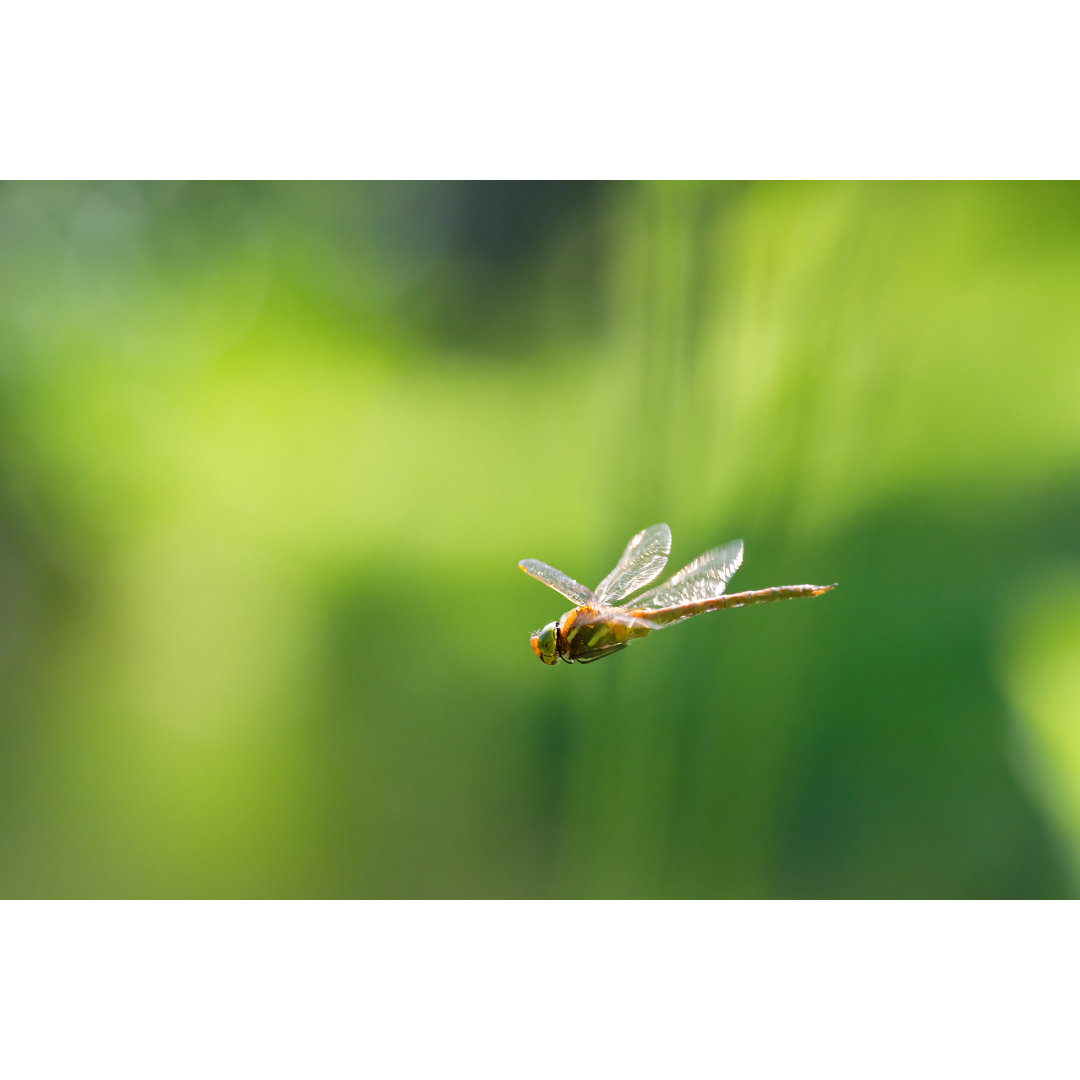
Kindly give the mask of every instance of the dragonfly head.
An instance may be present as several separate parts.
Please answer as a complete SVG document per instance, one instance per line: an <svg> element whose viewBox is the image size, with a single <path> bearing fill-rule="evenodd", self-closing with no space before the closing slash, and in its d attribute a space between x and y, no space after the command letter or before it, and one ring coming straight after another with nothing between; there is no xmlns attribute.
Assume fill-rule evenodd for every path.
<svg viewBox="0 0 1080 1080"><path fill-rule="evenodd" d="M558 626L557 622L551 622L531 636L530 642L534 652L545 664L554 665L558 663Z"/></svg>

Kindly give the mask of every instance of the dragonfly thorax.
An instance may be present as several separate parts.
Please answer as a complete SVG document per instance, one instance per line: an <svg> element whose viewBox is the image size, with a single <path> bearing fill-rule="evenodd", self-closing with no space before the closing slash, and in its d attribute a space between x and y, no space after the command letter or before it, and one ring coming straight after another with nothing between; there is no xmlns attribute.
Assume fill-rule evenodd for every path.
<svg viewBox="0 0 1080 1080"><path fill-rule="evenodd" d="M551 622L532 635L530 640L534 652L545 663L551 665L557 664L559 652L559 622Z"/></svg>

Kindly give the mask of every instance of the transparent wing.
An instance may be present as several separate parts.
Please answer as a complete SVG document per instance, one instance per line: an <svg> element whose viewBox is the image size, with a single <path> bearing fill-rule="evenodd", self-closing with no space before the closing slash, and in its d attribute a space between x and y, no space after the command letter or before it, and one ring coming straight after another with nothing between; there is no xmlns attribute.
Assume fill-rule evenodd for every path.
<svg viewBox="0 0 1080 1080"><path fill-rule="evenodd" d="M586 587L552 566L535 559L527 559L519 562L519 567L532 577L542 582L578 605L599 606L596 596Z"/></svg>
<svg viewBox="0 0 1080 1080"><path fill-rule="evenodd" d="M637 534L629 543L618 563L596 589L596 599L603 604L615 604L652 581L665 567L671 545L671 533L668 525L660 523L652 526Z"/></svg>
<svg viewBox="0 0 1080 1080"><path fill-rule="evenodd" d="M651 631L665 628L666 623L655 622L651 621L645 616L632 615L628 612L621 611L617 609L607 609L604 613L604 621L612 625L618 625L630 628L644 628Z"/></svg>
<svg viewBox="0 0 1080 1080"><path fill-rule="evenodd" d="M736 540L706 552L687 565L665 582L634 599L633 604L635 609L650 610L713 599L721 595L724 591L727 583L739 567L743 556L743 540Z"/></svg>

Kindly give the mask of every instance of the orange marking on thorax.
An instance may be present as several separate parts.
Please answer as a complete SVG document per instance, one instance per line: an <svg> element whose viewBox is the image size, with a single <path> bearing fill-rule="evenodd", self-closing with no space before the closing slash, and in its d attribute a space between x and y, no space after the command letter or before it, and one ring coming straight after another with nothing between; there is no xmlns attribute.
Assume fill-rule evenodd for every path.
<svg viewBox="0 0 1080 1080"><path fill-rule="evenodd" d="M592 611L593 609L585 605L583 605L573 609L564 616L560 627L564 634L571 629L581 615Z"/></svg>

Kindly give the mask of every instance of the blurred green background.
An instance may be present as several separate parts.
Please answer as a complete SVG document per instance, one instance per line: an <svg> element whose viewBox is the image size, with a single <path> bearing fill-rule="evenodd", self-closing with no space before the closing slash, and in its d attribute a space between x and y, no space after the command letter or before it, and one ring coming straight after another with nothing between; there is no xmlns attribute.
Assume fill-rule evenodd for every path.
<svg viewBox="0 0 1080 1080"><path fill-rule="evenodd" d="M1080 826L1080 187L1061 184L109 184L0 185L0 894L9 897L1040 897L1077 895ZM707 548L741 535L747 554L732 589L839 581L828 597L700 617L593 666L544 668L529 650L529 633L570 606L515 567L536 556L595 586L636 530L659 520L673 527L672 570Z"/></svg>

